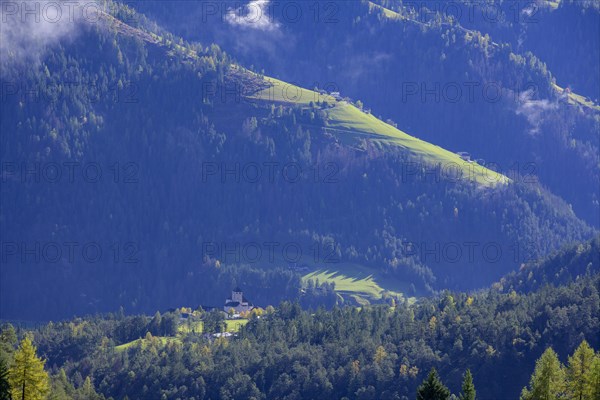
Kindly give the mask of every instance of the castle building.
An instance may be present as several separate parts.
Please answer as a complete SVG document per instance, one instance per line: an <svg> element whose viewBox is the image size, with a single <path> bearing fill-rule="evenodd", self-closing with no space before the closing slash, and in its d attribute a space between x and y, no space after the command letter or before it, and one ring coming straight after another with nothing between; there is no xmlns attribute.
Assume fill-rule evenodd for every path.
<svg viewBox="0 0 600 400"><path fill-rule="evenodd" d="M253 304L246 299L243 294L242 290L237 286L232 292L231 297L226 300L224 305L223 310L228 313L232 308L236 314L243 312L248 312L254 308Z"/></svg>

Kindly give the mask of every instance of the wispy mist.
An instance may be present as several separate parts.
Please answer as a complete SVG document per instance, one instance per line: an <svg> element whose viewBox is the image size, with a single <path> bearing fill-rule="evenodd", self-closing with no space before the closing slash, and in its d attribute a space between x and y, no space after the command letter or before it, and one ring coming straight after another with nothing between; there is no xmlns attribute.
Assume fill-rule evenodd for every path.
<svg viewBox="0 0 600 400"><path fill-rule="evenodd" d="M518 105L515 114L524 116L528 121L531 126L529 133L534 135L539 133L544 117L545 112L557 109L558 105L554 102L547 100L534 100L533 98L534 90L528 90L519 95Z"/></svg>
<svg viewBox="0 0 600 400"><path fill-rule="evenodd" d="M88 1L71 2L41 0L37 1L19 2L3 1L0 7L0 55L2 63L25 63L38 62L48 49L60 42L66 40L70 40L76 36L82 23L86 19L92 19L99 8L98 4Z"/></svg>
<svg viewBox="0 0 600 400"><path fill-rule="evenodd" d="M265 31L271 31L278 28L279 24L273 20L269 13L269 6L270 0L252 0L247 5L235 10L230 10L225 17L226 21L230 24Z"/></svg>

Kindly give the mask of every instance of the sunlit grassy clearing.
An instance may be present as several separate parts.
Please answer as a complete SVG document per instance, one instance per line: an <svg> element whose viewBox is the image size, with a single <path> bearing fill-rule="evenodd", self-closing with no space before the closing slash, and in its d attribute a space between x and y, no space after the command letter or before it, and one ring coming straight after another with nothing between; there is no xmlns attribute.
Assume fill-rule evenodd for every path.
<svg viewBox="0 0 600 400"><path fill-rule="evenodd" d="M308 106L312 102L319 102L326 101L331 104L336 103L336 99L328 94L324 94L308 89L302 88L293 84L282 81L275 78L265 77L265 79L271 86L248 97L259 100L284 103Z"/></svg>
<svg viewBox="0 0 600 400"><path fill-rule="evenodd" d="M404 148L416 159L428 164L441 166L442 176L452 177L457 180L474 181L485 186L492 186L509 183L509 179L503 175L482 166L474 162L467 162L463 160L456 154L442 148L409 135L393 126L383 122L374 116L361 110L345 101L338 101L331 96L321 94L312 90L305 89L273 78L264 77L272 86L249 97L258 100L277 102L307 106L312 102L325 101L334 107L326 109L329 118L326 128L330 130L343 140L347 139L352 140L359 137ZM457 172L459 176L454 176Z"/></svg>
<svg viewBox="0 0 600 400"><path fill-rule="evenodd" d="M356 296L369 300L381 300L385 293L395 297L405 297L411 301L415 298L409 298L404 294L409 292L409 283L387 276L382 276L380 271L375 268L353 264L340 264L335 267L331 266L311 272L302 277L305 284L311 278L314 282L318 279L319 283L335 283L335 288L336 292L347 295Z"/></svg>
<svg viewBox="0 0 600 400"><path fill-rule="evenodd" d="M375 298L380 297L380 295L383 290L373 279L372 275L364 277L357 277L344 274L338 271L324 270L318 270L305 276L306 280L311 279L314 281L318 280L321 283L327 282L330 283L335 283L335 288L337 292L356 293L369 296Z"/></svg>
<svg viewBox="0 0 600 400"><path fill-rule="evenodd" d="M456 179L474 181L487 186L491 186L508 182L508 178L494 171L488 169L474 162L465 162L458 155L440 147L407 134L391 125L385 123L372 115L368 114L349 104L343 103L337 103L335 107L329 110L330 119L328 127L356 134L367 134L373 139L381 140L383 142L399 146L409 151L412 155L428 164L441 164L442 171L449 176L454 171L462 171Z"/></svg>
<svg viewBox="0 0 600 400"><path fill-rule="evenodd" d="M587 100L582 96L578 94L572 92L568 94L568 99L570 104L576 104L593 109L600 112L600 105L596 105L592 102ZM565 89L555 84L553 84L554 89L558 91L561 95Z"/></svg>
<svg viewBox="0 0 600 400"><path fill-rule="evenodd" d="M183 322L179 325L178 330L181 333L188 333L192 332L197 333L203 333L203 321L191 321L189 322ZM239 332L240 328L248 323L248 319L238 319L234 320L225 320L226 328L226 332Z"/></svg>
<svg viewBox="0 0 600 400"><path fill-rule="evenodd" d="M203 322L201 321L182 322L178 327L178 331L180 334L195 333L199 334L203 332ZM238 332L240 328L248 323L248 319L239 319L235 320L225 320L226 328L226 332ZM135 346L140 346L143 348L148 345L148 340L144 338L140 338L124 344L115 347L115 351L123 351ZM154 336L152 340L157 340L162 347L170 343L181 343L181 339L178 337L162 337Z"/></svg>
<svg viewBox="0 0 600 400"><path fill-rule="evenodd" d="M374 3L373 2L369 2L369 8L371 12L381 10L386 17L392 19L398 19L402 18L401 14Z"/></svg>
<svg viewBox="0 0 600 400"><path fill-rule="evenodd" d="M148 340L144 338L141 338L115 347L115 351L123 351L136 346L140 346L143 348L148 345ZM181 343L180 339L176 337L153 337L153 340L157 340L162 347L170 343Z"/></svg>

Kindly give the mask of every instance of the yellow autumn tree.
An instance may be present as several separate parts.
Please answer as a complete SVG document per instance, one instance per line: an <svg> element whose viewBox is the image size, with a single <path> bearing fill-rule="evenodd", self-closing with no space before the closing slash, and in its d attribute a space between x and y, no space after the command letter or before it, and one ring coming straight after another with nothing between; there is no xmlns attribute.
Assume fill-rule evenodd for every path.
<svg viewBox="0 0 600 400"><path fill-rule="evenodd" d="M9 371L8 376L13 400L42 400L46 399L50 389L48 373L44 369L45 360L38 358L36 354L36 349L29 337L25 337L21 342L14 356L14 362Z"/></svg>
<svg viewBox="0 0 600 400"><path fill-rule="evenodd" d="M360 371L360 364L359 360L354 360L352 363L351 368L352 373L355 377Z"/></svg>
<svg viewBox="0 0 600 400"><path fill-rule="evenodd" d="M573 355L568 358L568 365L566 369L566 385L567 393L570 399L579 400L594 400L594 385L592 369L593 363L596 356L594 351L584 339Z"/></svg>
<svg viewBox="0 0 600 400"><path fill-rule="evenodd" d="M416 378L419 372L419 368L415 366L412 366L409 370L409 376L412 378Z"/></svg>
<svg viewBox="0 0 600 400"><path fill-rule="evenodd" d="M400 376L402 376L404 377L408 375L408 366L406 364L402 364L400 367L399 372Z"/></svg>
<svg viewBox="0 0 600 400"><path fill-rule="evenodd" d="M378 346L375 353L374 359L375 363L380 364L387 356L387 352L386 352L384 347L382 346Z"/></svg>
<svg viewBox="0 0 600 400"><path fill-rule="evenodd" d="M436 316L432 316L429 322L429 327L432 331L435 330L437 324L437 320Z"/></svg>

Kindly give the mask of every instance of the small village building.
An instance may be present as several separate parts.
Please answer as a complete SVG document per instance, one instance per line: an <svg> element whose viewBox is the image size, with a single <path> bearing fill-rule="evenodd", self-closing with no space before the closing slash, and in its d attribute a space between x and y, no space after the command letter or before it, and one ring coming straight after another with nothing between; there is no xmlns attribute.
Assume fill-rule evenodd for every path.
<svg viewBox="0 0 600 400"><path fill-rule="evenodd" d="M457 152L456 154L464 161L471 162L471 155L467 152Z"/></svg>
<svg viewBox="0 0 600 400"><path fill-rule="evenodd" d="M339 101L343 100L342 99L340 92L333 92L330 94L335 100Z"/></svg>

